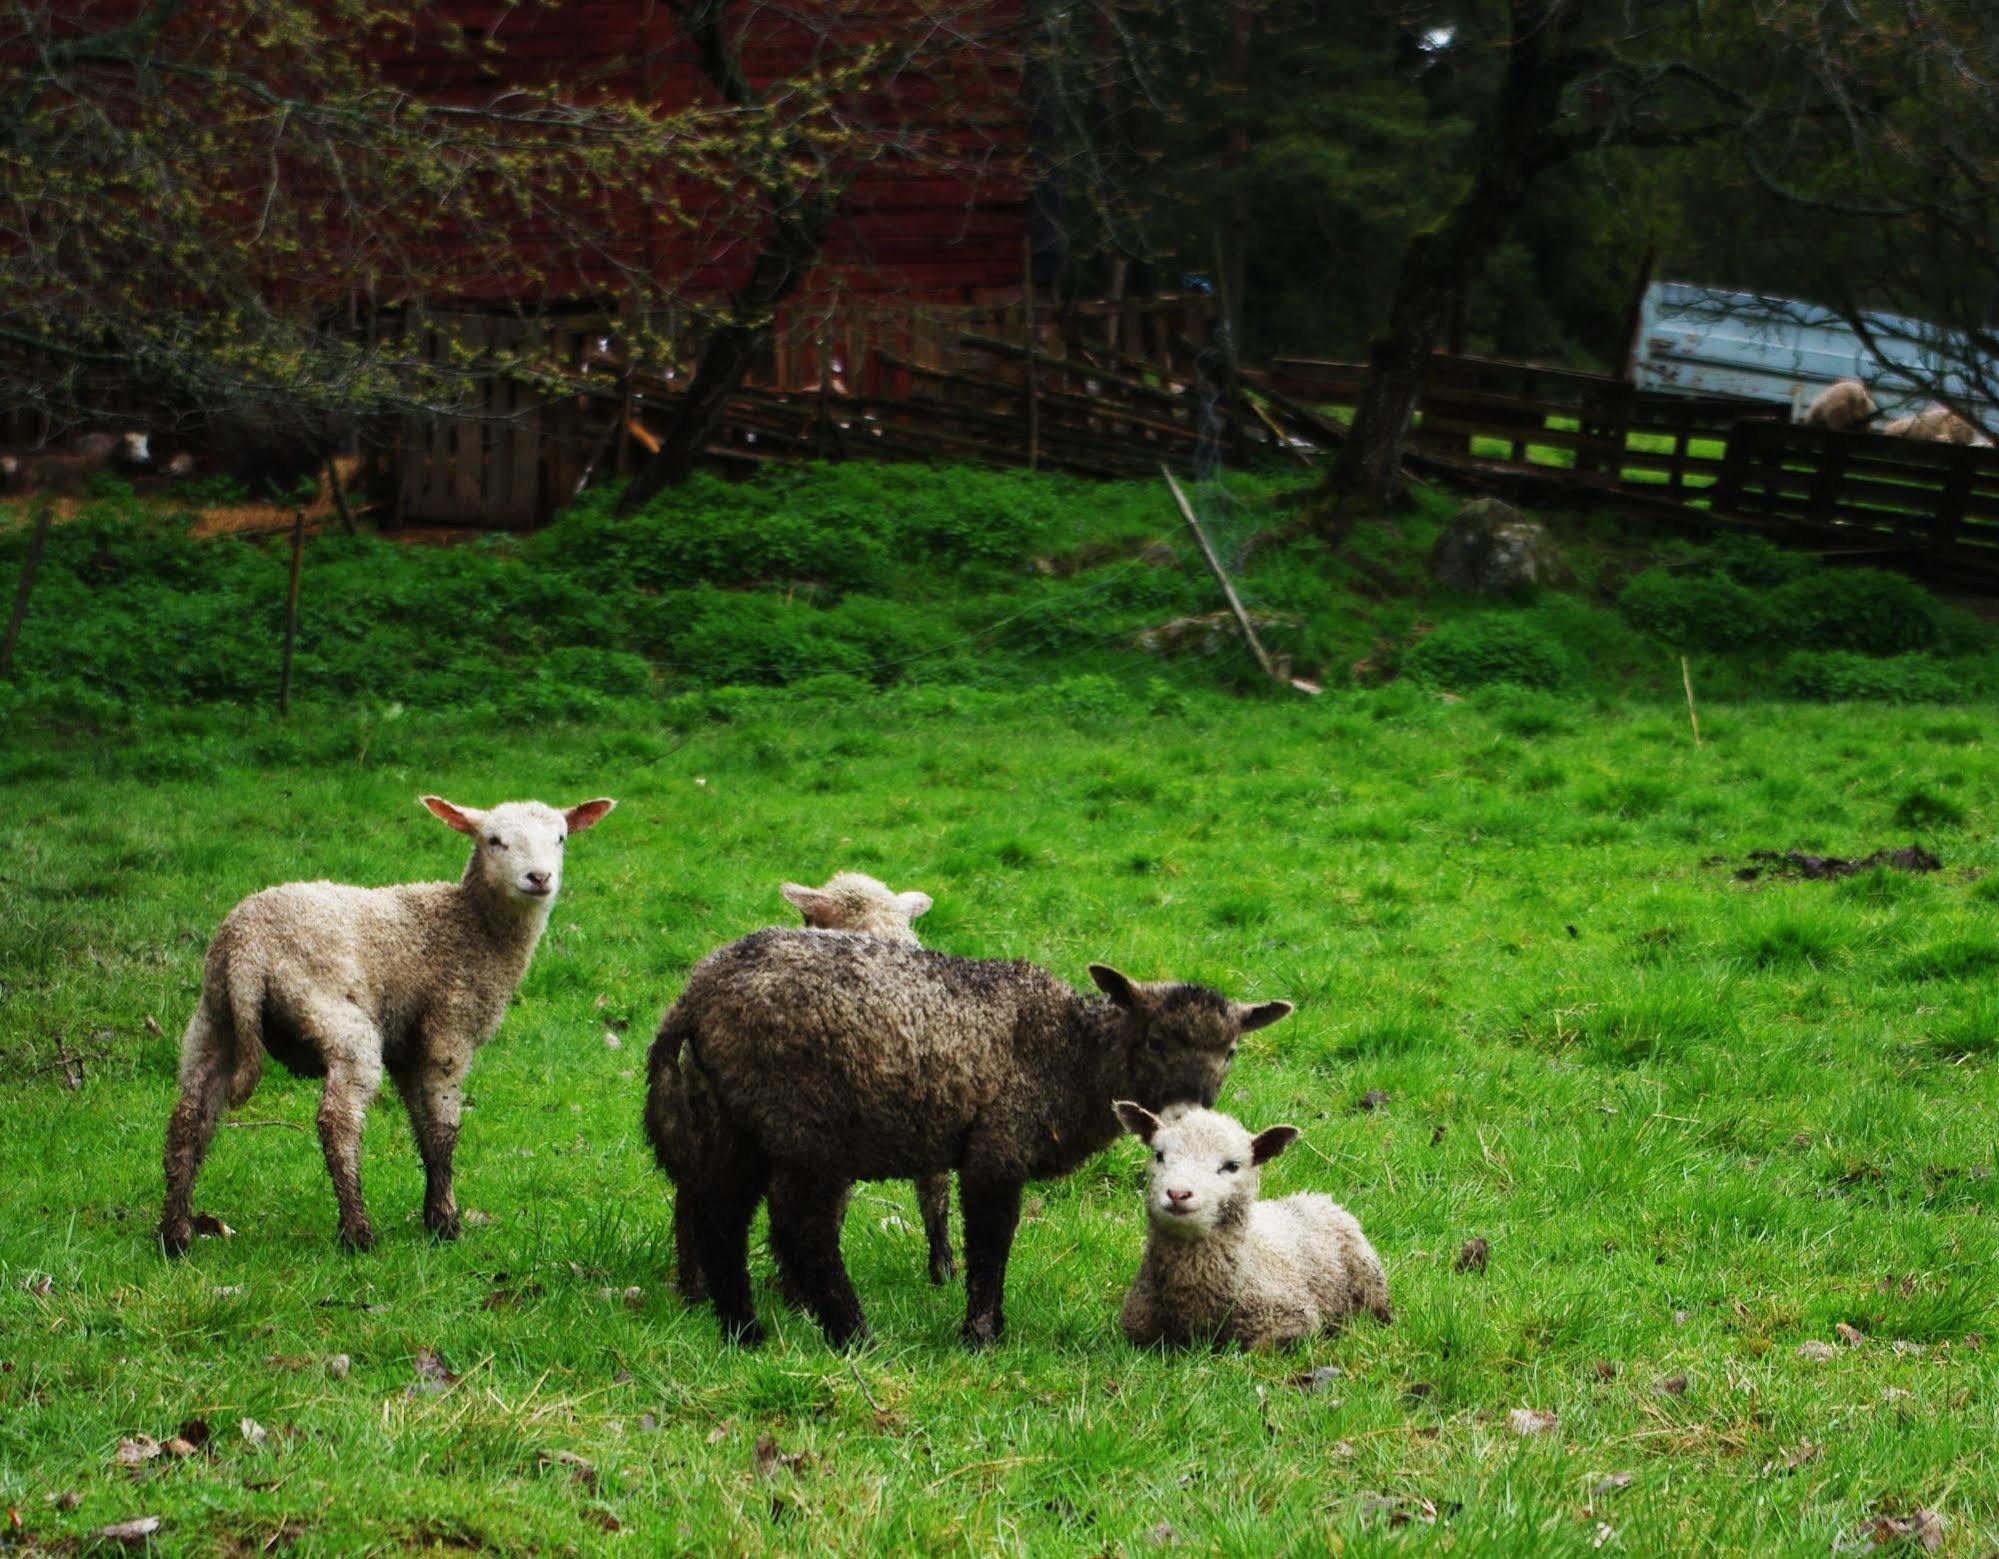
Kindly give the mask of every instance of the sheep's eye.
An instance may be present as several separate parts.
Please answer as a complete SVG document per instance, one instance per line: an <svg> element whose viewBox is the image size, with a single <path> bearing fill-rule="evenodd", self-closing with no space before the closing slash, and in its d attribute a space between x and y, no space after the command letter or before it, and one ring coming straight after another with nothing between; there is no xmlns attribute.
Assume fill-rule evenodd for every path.
<svg viewBox="0 0 1999 1559"><path fill-rule="evenodd" d="M1239 1162L1234 1160L1224 1161L1221 1167L1222 1173L1231 1174L1238 1172L1240 1167Z"/></svg>
<svg viewBox="0 0 1999 1559"><path fill-rule="evenodd" d="M488 835L487 842L492 848L503 850L508 848L498 835Z"/></svg>
<svg viewBox="0 0 1999 1559"><path fill-rule="evenodd" d="M1164 1164L1164 1155L1163 1150L1156 1150L1153 1156L1156 1163Z"/></svg>

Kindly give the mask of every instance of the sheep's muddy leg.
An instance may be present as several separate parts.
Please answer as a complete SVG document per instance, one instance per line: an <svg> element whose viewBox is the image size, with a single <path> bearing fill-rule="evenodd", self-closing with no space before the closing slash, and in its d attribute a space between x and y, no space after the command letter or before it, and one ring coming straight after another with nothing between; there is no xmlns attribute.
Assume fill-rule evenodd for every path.
<svg viewBox="0 0 1999 1559"><path fill-rule="evenodd" d="M169 1256L184 1254L192 1240L192 1187L213 1136L229 1090L231 1067L222 1027L212 1019L205 1002L197 1009L184 1039L179 1078L179 1096L168 1125L164 1147L165 1198L158 1238Z"/></svg>
<svg viewBox="0 0 1999 1559"><path fill-rule="evenodd" d="M462 1078L449 1070L421 1068L396 1080L409 1115L416 1144L425 1169L424 1225L437 1240L457 1240L462 1229L453 1191L453 1158L460 1125L462 1106Z"/></svg>
<svg viewBox="0 0 1999 1559"><path fill-rule="evenodd" d="M696 1243L695 1220L682 1210L680 1189L676 1188L672 1221L676 1255L675 1283L677 1291L684 1302L691 1304L697 1303L707 1298L707 1289L702 1274Z"/></svg>
<svg viewBox="0 0 1999 1559"><path fill-rule="evenodd" d="M772 1178L769 1190L770 1228L773 1247L786 1283L818 1321L830 1345L842 1347L867 1340L868 1331L859 1301L846 1271L840 1249L841 1222L847 1205L847 1185L812 1172L780 1169Z"/></svg>
<svg viewBox="0 0 1999 1559"><path fill-rule="evenodd" d="M342 1043L329 1058L327 1078L318 1113L318 1130L338 1204L339 1238L352 1250L364 1252L372 1248L375 1239L363 1202L359 1168L361 1131L367 1108L382 1080L378 1040L372 1054L367 1053L367 1043Z"/></svg>
<svg viewBox="0 0 1999 1559"><path fill-rule="evenodd" d="M997 1342L1004 1330L1003 1300L1006 1268L1019 1217L1022 1188L1020 1182L1002 1181L977 1182L960 1172L960 1195L965 1227L965 1254L967 1277L967 1314L963 1329L964 1340L975 1348Z"/></svg>
<svg viewBox="0 0 1999 1559"><path fill-rule="evenodd" d="M936 1285L948 1284L955 1276L956 1267L950 1240L949 1206L950 1202L950 1178L948 1172L920 1177L914 1182L928 1247L930 1281Z"/></svg>
<svg viewBox="0 0 1999 1559"><path fill-rule="evenodd" d="M748 1232L757 1204L763 1197L769 1165L759 1149L739 1135L724 1129L706 1153L698 1176L687 1183L677 1195L676 1214L682 1218L692 1217L697 1265L705 1280L725 1338L746 1347L762 1343L764 1332L756 1318L748 1270Z"/></svg>

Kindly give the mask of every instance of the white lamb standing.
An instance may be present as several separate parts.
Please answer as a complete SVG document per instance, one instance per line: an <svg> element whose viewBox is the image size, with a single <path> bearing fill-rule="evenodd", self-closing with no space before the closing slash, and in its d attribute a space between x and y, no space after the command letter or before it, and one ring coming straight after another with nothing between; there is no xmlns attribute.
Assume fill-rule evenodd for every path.
<svg viewBox="0 0 1999 1559"><path fill-rule="evenodd" d="M182 1040L178 1100L168 1126L164 1157L166 1196L158 1237L168 1254L181 1254L192 1241L192 1187L225 1102L241 1103L256 1086L266 1050L297 1075L325 1078L317 1125L338 1204L340 1237L351 1249L368 1250L374 1238L361 1193L358 1148L364 1115L386 1072L403 1095L426 1174L424 1222L435 1237L456 1239L461 1225L452 1189L452 1162L460 1120L463 1081L475 1050L491 1038L545 928L561 880L564 841L609 813L615 802L601 797L561 811L538 802L511 802L483 812L425 795L421 804L475 844L462 879L370 889L322 881L277 885L242 900L224 919L207 952L201 998Z"/></svg>
<svg viewBox="0 0 1999 1559"><path fill-rule="evenodd" d="M1143 1260L1122 1307L1122 1327L1133 1344L1236 1342L1252 1348L1275 1347L1334 1330L1361 1310L1392 1321L1386 1277L1379 1258L1352 1215L1323 1194L1301 1193L1269 1201L1256 1200L1261 1168L1300 1135L1296 1127L1279 1124L1254 1135L1230 1116L1197 1107L1171 1107L1161 1117L1127 1100L1113 1106L1124 1127L1152 1148L1147 1196L1148 1240Z"/></svg>
<svg viewBox="0 0 1999 1559"><path fill-rule="evenodd" d="M1833 431L1845 431L1861 425L1878 413L1878 406L1865 384L1856 378L1842 378L1829 385L1816 396L1806 410L1801 420L1806 425L1826 428Z"/></svg>

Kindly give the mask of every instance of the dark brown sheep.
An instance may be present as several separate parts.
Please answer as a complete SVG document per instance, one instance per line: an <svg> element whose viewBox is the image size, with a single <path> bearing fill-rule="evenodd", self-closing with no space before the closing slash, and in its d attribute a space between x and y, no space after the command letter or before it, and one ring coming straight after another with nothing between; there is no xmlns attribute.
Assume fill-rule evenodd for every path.
<svg viewBox="0 0 1999 1559"><path fill-rule="evenodd" d="M839 1254L840 1213L851 1182L957 1171L965 1228L968 1343L988 1344L1002 1335L1004 1275L1026 1181L1064 1175L1113 1142L1121 1130L1112 1102L1129 1098L1156 1110L1174 1102L1213 1103L1242 1034L1289 1014L1290 1003L1242 1004L1190 983L1141 984L1102 964L1089 971L1109 999L1085 997L1034 965L960 958L873 939L768 929L704 958L663 1023L657 1045L681 1057L687 1126L700 1146L679 1189L678 1218L688 1222L724 1333L747 1344L761 1340L746 1269L747 1228L767 1185L772 1243L784 1275L836 1346L866 1336L864 1316Z"/></svg>

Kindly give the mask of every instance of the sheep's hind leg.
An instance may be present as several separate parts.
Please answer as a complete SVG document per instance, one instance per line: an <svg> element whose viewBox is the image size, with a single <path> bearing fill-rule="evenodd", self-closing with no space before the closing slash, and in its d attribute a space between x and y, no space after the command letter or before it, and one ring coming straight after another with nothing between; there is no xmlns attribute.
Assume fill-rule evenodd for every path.
<svg viewBox="0 0 1999 1559"><path fill-rule="evenodd" d="M705 1152L698 1174L681 1187L676 1199L676 1217L692 1219L698 1270L703 1274L725 1338L743 1346L757 1346L765 1333L756 1318L748 1270L748 1230L758 1203L763 1197L769 1165L761 1151L745 1138L724 1128Z"/></svg>
<svg viewBox="0 0 1999 1559"><path fill-rule="evenodd" d="M364 1206L359 1169L361 1131L368 1106L380 1085L382 1073L380 1035L360 1013L335 1012L306 1026L327 1063L327 1075L316 1122L338 1206L339 1238L349 1248L363 1253L373 1247L374 1235Z"/></svg>
<svg viewBox="0 0 1999 1559"><path fill-rule="evenodd" d="M847 1204L848 1184L804 1170L780 1168L771 1180L769 1194L771 1240L785 1282L814 1316L831 1346L844 1347L867 1340L868 1331L860 1303L844 1266L840 1248L841 1223Z"/></svg>
<svg viewBox="0 0 1999 1559"><path fill-rule="evenodd" d="M672 1223L676 1254L675 1279L677 1292L685 1303L694 1304L707 1298L707 1288L702 1274L696 1241L695 1220L681 1208L682 1191L676 1186Z"/></svg>
<svg viewBox="0 0 1999 1559"><path fill-rule="evenodd" d="M197 1008L183 1040L178 1099L168 1122L164 1148L165 1198L158 1236L163 1249L169 1257L184 1254L192 1242L192 1196L194 1183L218 1123L229 1089L231 1070L225 1028L214 1020L205 999Z"/></svg>
<svg viewBox="0 0 1999 1559"><path fill-rule="evenodd" d="M448 1070L421 1067L396 1080L404 1101L426 1177L424 1224L436 1240L455 1241L461 1233L461 1221L453 1190L453 1159L462 1113L462 1077Z"/></svg>
<svg viewBox="0 0 1999 1559"><path fill-rule="evenodd" d="M1019 1217L1022 1187L1018 1181L976 1181L961 1171L959 1185L965 1228L965 1252L967 1276L967 1314L963 1329L964 1341L977 1348L997 1342L1005 1330L1003 1305L1006 1268Z"/></svg>
<svg viewBox="0 0 1999 1559"><path fill-rule="evenodd" d="M947 1171L920 1177L914 1181L927 1242L930 1280L935 1285L949 1284L955 1276L956 1266L950 1240L950 1178Z"/></svg>

